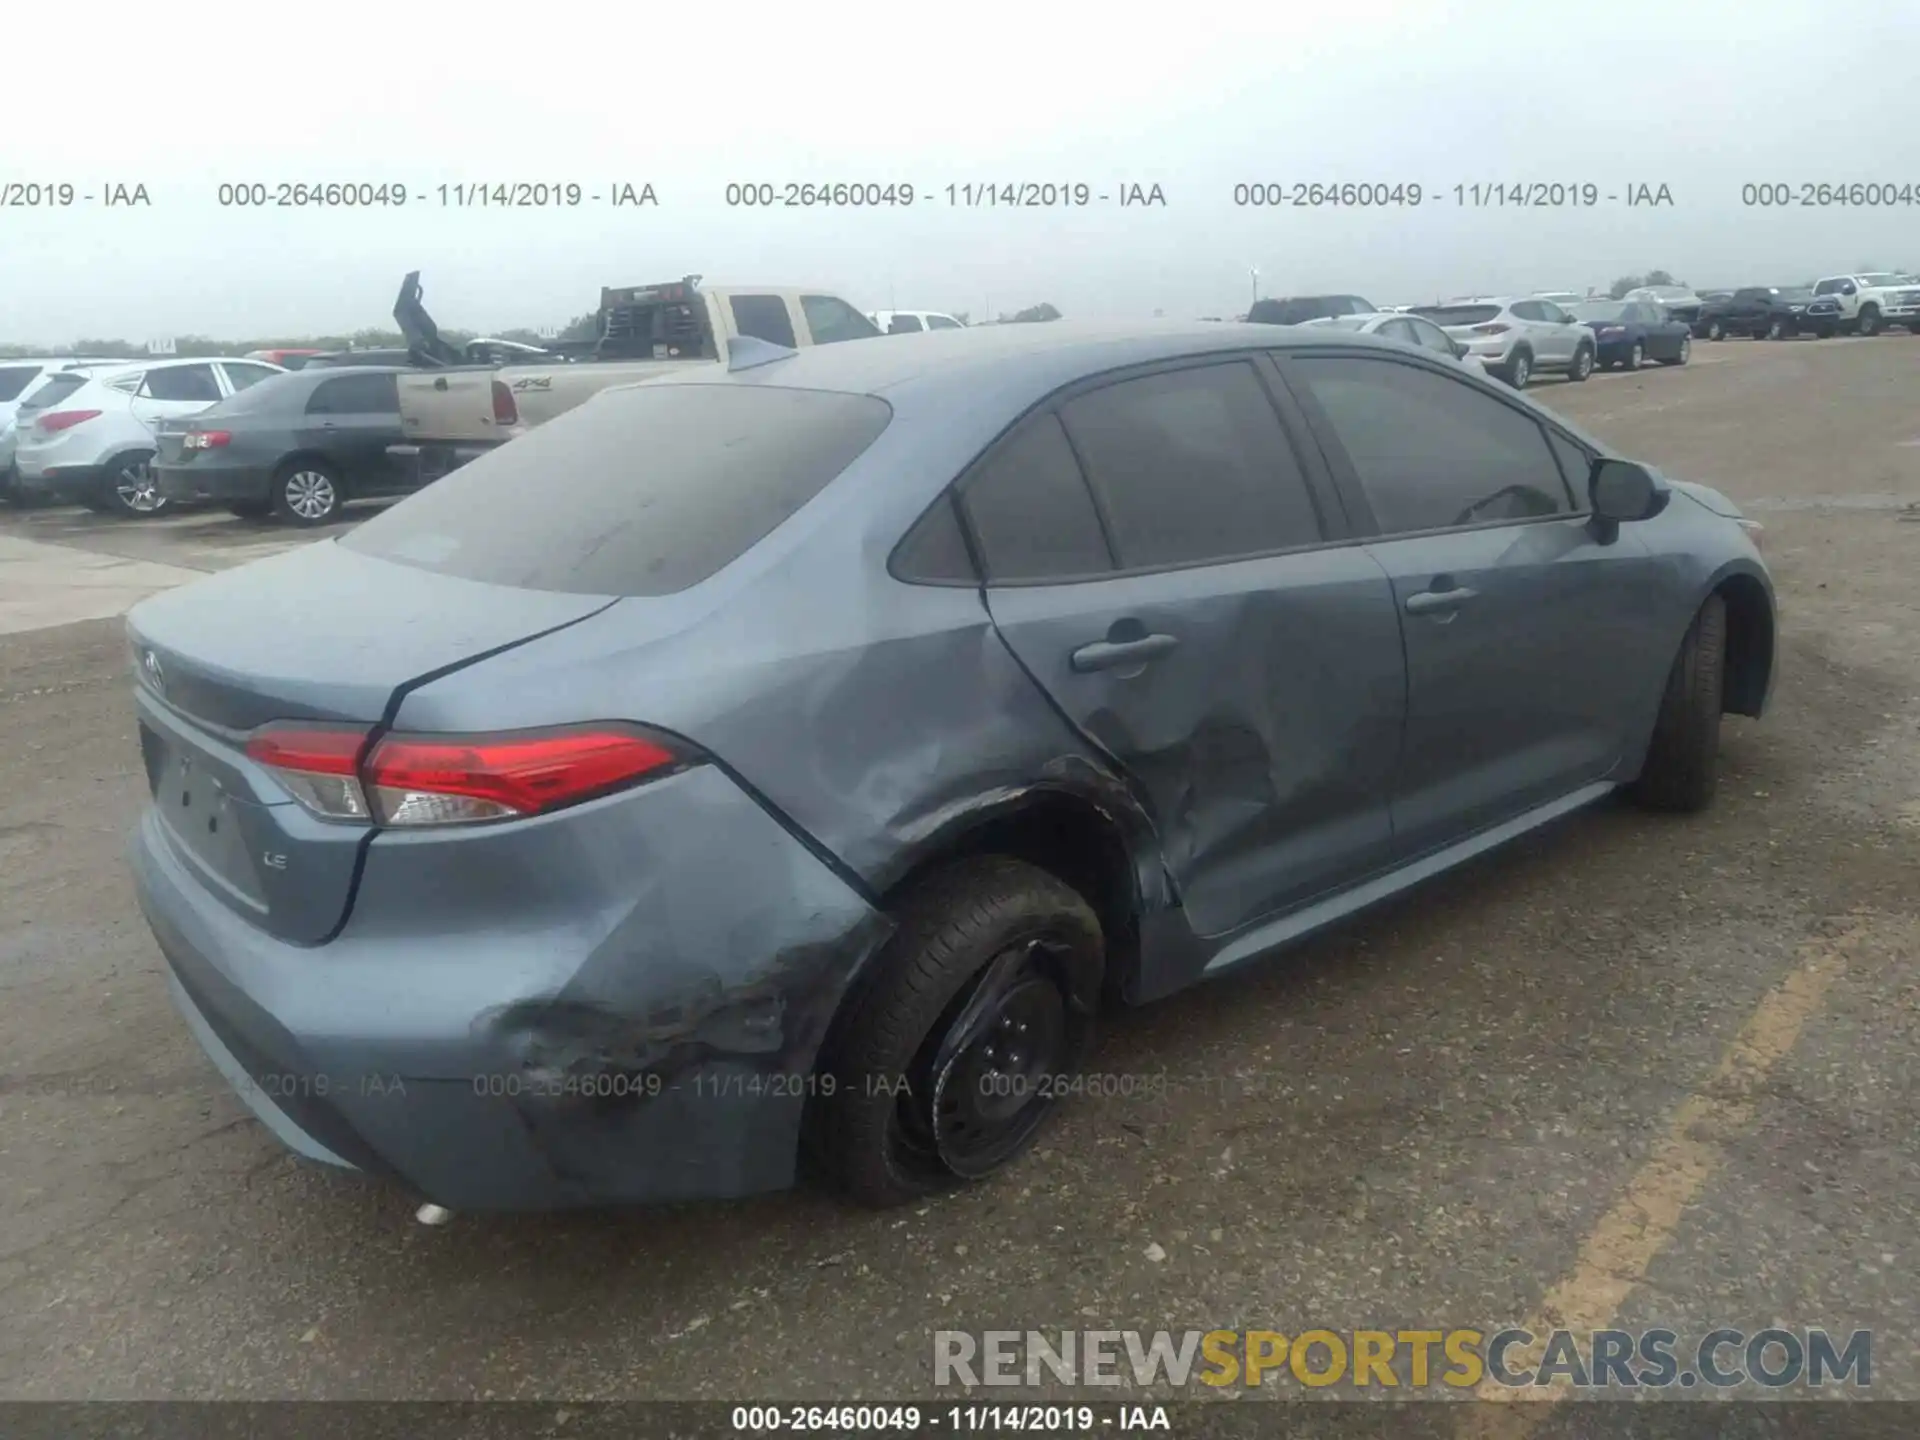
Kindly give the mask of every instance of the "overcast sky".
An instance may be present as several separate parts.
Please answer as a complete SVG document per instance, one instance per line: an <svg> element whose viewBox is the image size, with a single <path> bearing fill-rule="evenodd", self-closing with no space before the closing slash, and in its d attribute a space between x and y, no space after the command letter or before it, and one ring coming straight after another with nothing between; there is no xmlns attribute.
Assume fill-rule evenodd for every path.
<svg viewBox="0 0 1920 1440"><path fill-rule="evenodd" d="M483 330L559 323L596 305L599 288L703 274L710 283L824 284L861 306L1006 312L1045 299L1072 317L1193 316L1244 311L1256 266L1263 295L1343 289L1389 304L1481 291L1581 288L1657 265L1696 285L1789 282L1864 265L1920 267L1920 203L1876 209L1745 207L1742 184L1863 181L1920 187L1920 4L1615 0L1596 6L1513 0L1102 6L852 4L651 6L462 0L155 6L94 0L86 6L20 5L8 16L1 181L146 186L149 207L0 208L0 341L307 333L385 325L403 271L421 269L428 307L444 327ZM921 194L912 208L775 212L728 209L729 181L910 182ZM221 182L397 181L412 197L402 209L249 211L220 207ZM948 206L947 184L1085 180L1099 193L1159 184L1165 207L1018 210ZM440 205L440 184L577 181L587 194L651 182L658 207L507 210ZM1416 183L1444 200L1376 210L1236 208L1232 190L1242 181ZM1622 200L1580 210L1460 206L1452 186L1518 181L1590 183ZM1671 188L1671 206L1627 208L1637 184Z"/></svg>

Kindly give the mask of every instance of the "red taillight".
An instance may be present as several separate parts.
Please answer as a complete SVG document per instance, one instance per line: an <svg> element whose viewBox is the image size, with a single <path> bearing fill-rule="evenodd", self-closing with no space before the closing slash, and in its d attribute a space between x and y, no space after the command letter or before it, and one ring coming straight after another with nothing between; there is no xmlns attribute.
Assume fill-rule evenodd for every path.
<svg viewBox="0 0 1920 1440"><path fill-rule="evenodd" d="M511 426L519 422L515 400L507 385L503 381L495 380L491 382L491 394L493 418L495 423L502 426Z"/></svg>
<svg viewBox="0 0 1920 1440"><path fill-rule="evenodd" d="M1496 322L1472 326L1472 333L1484 335L1495 335L1507 332L1510 327L1504 323Z"/></svg>
<svg viewBox="0 0 1920 1440"><path fill-rule="evenodd" d="M370 820L392 826L420 826L513 818L551 810L615 790L678 765L683 757L663 742L626 726L592 726L545 732L472 736L388 735L362 760L368 732L362 728L286 724L265 726L248 740L247 754L269 768L302 804L325 819Z"/></svg>
<svg viewBox="0 0 1920 1440"><path fill-rule="evenodd" d="M51 412L38 417L36 424L46 433L58 433L100 416L103 412L96 409Z"/></svg>
<svg viewBox="0 0 1920 1440"><path fill-rule="evenodd" d="M224 447L230 444L232 437L230 432L217 430L215 431L195 431L186 435L183 442L183 449L203 449Z"/></svg>

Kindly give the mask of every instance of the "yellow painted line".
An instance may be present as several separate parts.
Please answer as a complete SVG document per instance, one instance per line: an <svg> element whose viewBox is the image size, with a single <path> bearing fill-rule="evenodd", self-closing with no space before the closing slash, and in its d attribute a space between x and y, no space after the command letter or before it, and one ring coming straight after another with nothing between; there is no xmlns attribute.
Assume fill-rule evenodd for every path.
<svg viewBox="0 0 1920 1440"><path fill-rule="evenodd" d="M1583 1243L1571 1272L1543 1296L1540 1309L1520 1326L1537 1337L1532 1345L1507 1350L1508 1370L1536 1369L1552 1330L1588 1331L1607 1327L1674 1233L1682 1217L1726 1156L1726 1143L1752 1122L1761 1086L1774 1066L1792 1050L1806 1021L1820 1009L1825 994L1868 929L1857 922L1837 935L1803 947L1800 964L1759 1003L1702 1089L1677 1107L1666 1133ZM1464 1413L1456 1434L1463 1440L1523 1440L1545 1416L1537 1404L1474 1407ZM1564 1382L1536 1388L1505 1387L1488 1377L1474 1391L1476 1401L1549 1402L1565 1398L1569 1388Z"/></svg>

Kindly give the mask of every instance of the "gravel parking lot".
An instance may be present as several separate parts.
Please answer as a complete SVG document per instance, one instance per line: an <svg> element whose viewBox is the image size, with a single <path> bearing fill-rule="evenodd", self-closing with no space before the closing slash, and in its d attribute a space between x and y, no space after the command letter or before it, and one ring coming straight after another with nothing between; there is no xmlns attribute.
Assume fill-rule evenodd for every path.
<svg viewBox="0 0 1920 1440"><path fill-rule="evenodd" d="M1537 398L1634 455L1723 489L1762 520L1781 595L1783 654L1773 714L1729 723L1719 803L1692 820L1601 806L1273 963L1109 1022L1099 1069L1203 1078L1166 1096L1080 1100L1039 1149L999 1182L927 1207L873 1216L805 1192L728 1206L416 1225L404 1197L291 1160L226 1090L172 1011L120 857L143 791L118 613L142 593L311 539L209 513L132 525L73 510L0 515L0 1336L0 1398L864 1398L930 1394L935 1328L1446 1327L1539 1323L1873 1329L1875 1394L1920 1400L1920 1393L1920 679L1920 452L1920 337L1699 345L1691 367L1540 384Z"/></svg>

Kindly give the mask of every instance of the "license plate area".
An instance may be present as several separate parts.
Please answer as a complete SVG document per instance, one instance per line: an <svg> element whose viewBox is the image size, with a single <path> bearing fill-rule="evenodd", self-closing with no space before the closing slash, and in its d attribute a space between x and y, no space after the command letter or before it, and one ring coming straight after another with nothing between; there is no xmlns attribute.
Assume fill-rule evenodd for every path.
<svg viewBox="0 0 1920 1440"><path fill-rule="evenodd" d="M256 908L265 902L251 862L253 824L261 807L246 797L234 795L212 765L143 722L140 726L140 738L154 806L177 845L207 875Z"/></svg>

